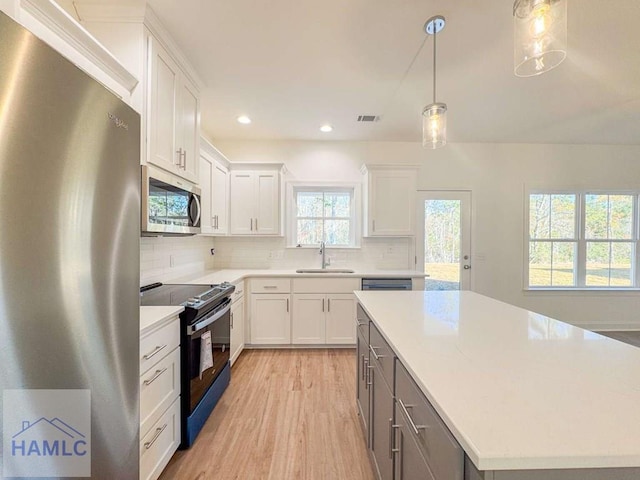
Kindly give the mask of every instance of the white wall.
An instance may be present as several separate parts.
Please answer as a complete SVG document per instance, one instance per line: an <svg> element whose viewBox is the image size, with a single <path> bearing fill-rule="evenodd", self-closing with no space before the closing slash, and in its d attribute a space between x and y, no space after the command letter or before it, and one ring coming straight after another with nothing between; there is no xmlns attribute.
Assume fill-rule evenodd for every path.
<svg viewBox="0 0 640 480"><path fill-rule="evenodd" d="M472 289L480 293L572 323L595 329L640 328L640 292L524 292L523 287L524 243L524 187L551 188L581 187L587 188L640 189L640 146L536 145L510 144L450 144L438 151L423 150L420 144L392 142L215 141L216 146L233 162L284 162L289 170L289 177L301 180L319 180L360 181L359 167L364 163L390 164L397 163L420 164L419 190L459 189L472 191L473 226L472 231ZM232 241L216 239L216 248Z"/></svg>

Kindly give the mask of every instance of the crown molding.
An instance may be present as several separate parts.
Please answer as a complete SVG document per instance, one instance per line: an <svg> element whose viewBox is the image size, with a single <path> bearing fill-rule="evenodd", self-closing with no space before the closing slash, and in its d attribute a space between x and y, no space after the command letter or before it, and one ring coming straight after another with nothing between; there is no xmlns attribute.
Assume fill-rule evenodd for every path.
<svg viewBox="0 0 640 480"><path fill-rule="evenodd" d="M76 50L130 92L138 85L139 80L133 75L96 39L73 18L57 4L51 0L21 0L20 7L29 14Z"/></svg>

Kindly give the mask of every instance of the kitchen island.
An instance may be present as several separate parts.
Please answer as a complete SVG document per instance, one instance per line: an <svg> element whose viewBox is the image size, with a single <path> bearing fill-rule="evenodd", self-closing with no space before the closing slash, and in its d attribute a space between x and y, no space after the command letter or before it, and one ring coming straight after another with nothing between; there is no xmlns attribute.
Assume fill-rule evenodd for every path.
<svg viewBox="0 0 640 480"><path fill-rule="evenodd" d="M366 315L396 356L396 389L399 364L403 366L464 451L464 478L492 480L568 480L587 479L628 480L640 478L640 349L535 313L470 292L358 292L355 296ZM396 412L395 424L400 420Z"/></svg>

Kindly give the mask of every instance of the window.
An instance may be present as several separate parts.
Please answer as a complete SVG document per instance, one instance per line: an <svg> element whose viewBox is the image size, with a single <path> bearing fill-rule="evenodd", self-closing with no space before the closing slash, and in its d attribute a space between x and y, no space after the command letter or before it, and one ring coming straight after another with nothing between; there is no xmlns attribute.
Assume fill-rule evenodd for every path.
<svg viewBox="0 0 640 480"><path fill-rule="evenodd" d="M318 246L323 240L328 246L345 247L356 246L355 198L354 188L342 187L296 186L292 190L292 201L291 216L293 217L290 242L297 246Z"/></svg>
<svg viewBox="0 0 640 480"><path fill-rule="evenodd" d="M529 221L528 244L528 286L532 288L627 288L640 286L637 267L638 237L638 193L563 192L559 193L529 193L528 211Z"/></svg>

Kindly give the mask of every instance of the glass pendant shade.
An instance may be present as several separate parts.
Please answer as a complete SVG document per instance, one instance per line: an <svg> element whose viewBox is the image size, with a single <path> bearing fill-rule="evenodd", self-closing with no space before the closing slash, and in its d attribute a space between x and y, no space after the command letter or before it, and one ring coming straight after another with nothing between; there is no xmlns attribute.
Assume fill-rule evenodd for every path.
<svg viewBox="0 0 640 480"><path fill-rule="evenodd" d="M516 76L525 77L538 75L546 72L556 67L565 59L567 50L567 0L516 0L513 7L514 21L514 72Z"/></svg>
<svg viewBox="0 0 640 480"><path fill-rule="evenodd" d="M435 149L446 145L446 120L447 106L443 103L434 103L425 107L422 113L423 131L423 147Z"/></svg>

